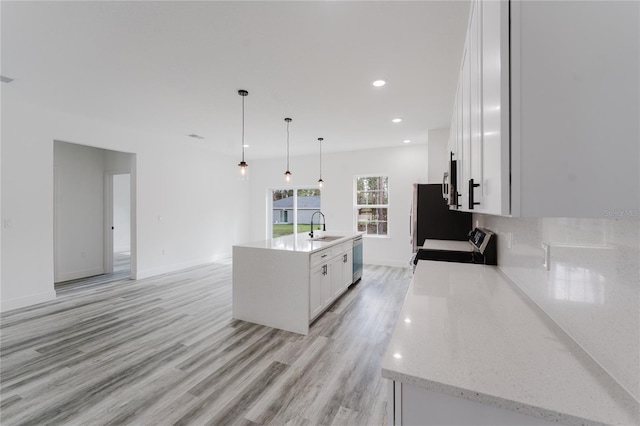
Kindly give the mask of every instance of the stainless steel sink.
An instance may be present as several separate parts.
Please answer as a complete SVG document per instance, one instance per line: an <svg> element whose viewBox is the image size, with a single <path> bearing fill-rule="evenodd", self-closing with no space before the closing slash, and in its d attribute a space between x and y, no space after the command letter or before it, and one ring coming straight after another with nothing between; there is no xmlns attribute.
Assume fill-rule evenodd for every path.
<svg viewBox="0 0 640 426"><path fill-rule="evenodd" d="M308 240L311 241L319 241L328 242L343 238L345 237L341 236L323 236L325 237L312 238Z"/></svg>

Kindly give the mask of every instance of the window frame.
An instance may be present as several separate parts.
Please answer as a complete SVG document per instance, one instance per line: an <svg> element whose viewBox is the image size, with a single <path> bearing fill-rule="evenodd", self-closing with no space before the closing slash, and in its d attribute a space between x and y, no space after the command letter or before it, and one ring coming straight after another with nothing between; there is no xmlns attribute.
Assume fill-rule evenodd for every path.
<svg viewBox="0 0 640 426"><path fill-rule="evenodd" d="M391 233L389 216L391 201L390 178L388 174L384 174L366 174L354 175L353 184L353 229L357 232L363 232L358 230L358 213L361 208L370 208L374 209L379 208L385 208L387 213L386 228L386 234L370 234L365 232L362 236L370 238L390 238ZM358 204L358 180L362 178L387 178L387 204Z"/></svg>
<svg viewBox="0 0 640 426"><path fill-rule="evenodd" d="M273 211L274 210L273 203L273 191L293 191L293 205L291 213L293 217L293 233L288 235L297 235L298 219L298 190L306 190L315 189L320 191L320 206L317 211L320 211L322 206L322 189L312 185L301 185L299 186L276 186L268 188L266 196L267 200L267 212L266 231L265 233L266 239L273 239L273 218L274 220Z"/></svg>

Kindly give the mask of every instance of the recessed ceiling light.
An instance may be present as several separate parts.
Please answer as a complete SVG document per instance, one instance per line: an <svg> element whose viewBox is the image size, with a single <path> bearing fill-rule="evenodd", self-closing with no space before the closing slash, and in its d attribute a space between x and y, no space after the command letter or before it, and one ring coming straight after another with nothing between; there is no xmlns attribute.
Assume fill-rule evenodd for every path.
<svg viewBox="0 0 640 426"><path fill-rule="evenodd" d="M373 86L378 87L384 86L386 83L386 81L382 80L377 80L373 82Z"/></svg>
<svg viewBox="0 0 640 426"><path fill-rule="evenodd" d="M402 119L400 118L395 118L391 121L394 123L398 123L402 121Z"/></svg>
<svg viewBox="0 0 640 426"><path fill-rule="evenodd" d="M250 145L246 144L244 144L243 147L246 148L250 147Z"/></svg>
<svg viewBox="0 0 640 426"><path fill-rule="evenodd" d="M403 356L399 353L395 353L394 352L393 357L397 359L401 359L402 357Z"/></svg>
<svg viewBox="0 0 640 426"><path fill-rule="evenodd" d="M411 140L407 140L409 139L405 140L404 139L403 143L407 144L411 142Z"/></svg>

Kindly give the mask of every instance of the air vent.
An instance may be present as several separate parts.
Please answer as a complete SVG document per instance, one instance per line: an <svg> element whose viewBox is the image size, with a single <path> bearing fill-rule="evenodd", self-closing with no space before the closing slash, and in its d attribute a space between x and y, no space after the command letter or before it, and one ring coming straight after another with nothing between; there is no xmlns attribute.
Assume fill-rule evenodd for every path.
<svg viewBox="0 0 640 426"><path fill-rule="evenodd" d="M14 79L4 76L0 76L0 81L4 83L10 83L15 80Z"/></svg>
<svg viewBox="0 0 640 426"><path fill-rule="evenodd" d="M189 134L188 136L193 138L200 139L204 139L204 137L196 134Z"/></svg>

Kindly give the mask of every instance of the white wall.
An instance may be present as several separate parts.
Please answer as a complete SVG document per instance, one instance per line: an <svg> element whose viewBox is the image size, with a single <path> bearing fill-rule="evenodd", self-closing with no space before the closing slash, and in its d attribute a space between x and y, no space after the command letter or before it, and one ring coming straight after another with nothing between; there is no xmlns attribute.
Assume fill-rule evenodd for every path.
<svg viewBox="0 0 640 426"><path fill-rule="evenodd" d="M113 248L114 252L128 252L130 249L130 175L128 174L113 175L113 224L114 228L113 235Z"/></svg>
<svg viewBox="0 0 640 426"><path fill-rule="evenodd" d="M524 219L479 215L473 218L498 235L498 266L513 281L620 383L640 400L640 220L636 218L614 219L578 219L546 218ZM550 244L550 271L542 267L544 257L541 243Z"/></svg>
<svg viewBox="0 0 640 426"><path fill-rule="evenodd" d="M208 148L215 141L207 140L195 142L182 135L163 135L142 133L100 122L24 104L10 89L4 88L2 95L2 154L1 173L2 219L12 221L13 227L2 229L1 286L2 310L11 309L55 298L53 279L53 141L58 140L136 154L134 188L136 200L137 278L142 278L186 267L230 255L232 245L248 239L248 188L245 182L228 178L236 175L237 159L215 153Z"/></svg>
<svg viewBox="0 0 640 426"><path fill-rule="evenodd" d="M104 255L104 185L105 151L95 148L55 141L54 146L54 171L55 185L54 196L55 274L55 283L104 273L103 263Z"/></svg>
<svg viewBox="0 0 640 426"><path fill-rule="evenodd" d="M121 152L110 150L105 150L105 171L117 173L130 173L134 170L135 160L135 156L129 153Z"/></svg>
<svg viewBox="0 0 640 426"><path fill-rule="evenodd" d="M326 217L327 230L354 230L354 175L385 175L389 177L390 204L388 215L389 236L385 238L375 237L366 237L364 243L364 263L397 266L407 266L411 252L411 246L409 234L409 216L412 193L412 183L419 182L424 183L427 178L427 145L404 145L399 147L329 154L323 154L323 179L325 183L322 193L322 210ZM267 234L267 201L269 188L285 186L283 174L287 162L283 159L248 160L250 165L251 209L251 240L264 240ZM319 156L292 157L290 162L293 175L292 186L316 186L319 175Z"/></svg>
<svg viewBox="0 0 640 426"><path fill-rule="evenodd" d="M428 134L428 179L427 183L442 183L443 179L443 173L448 170L448 160L449 162L448 148L449 128L430 130Z"/></svg>

